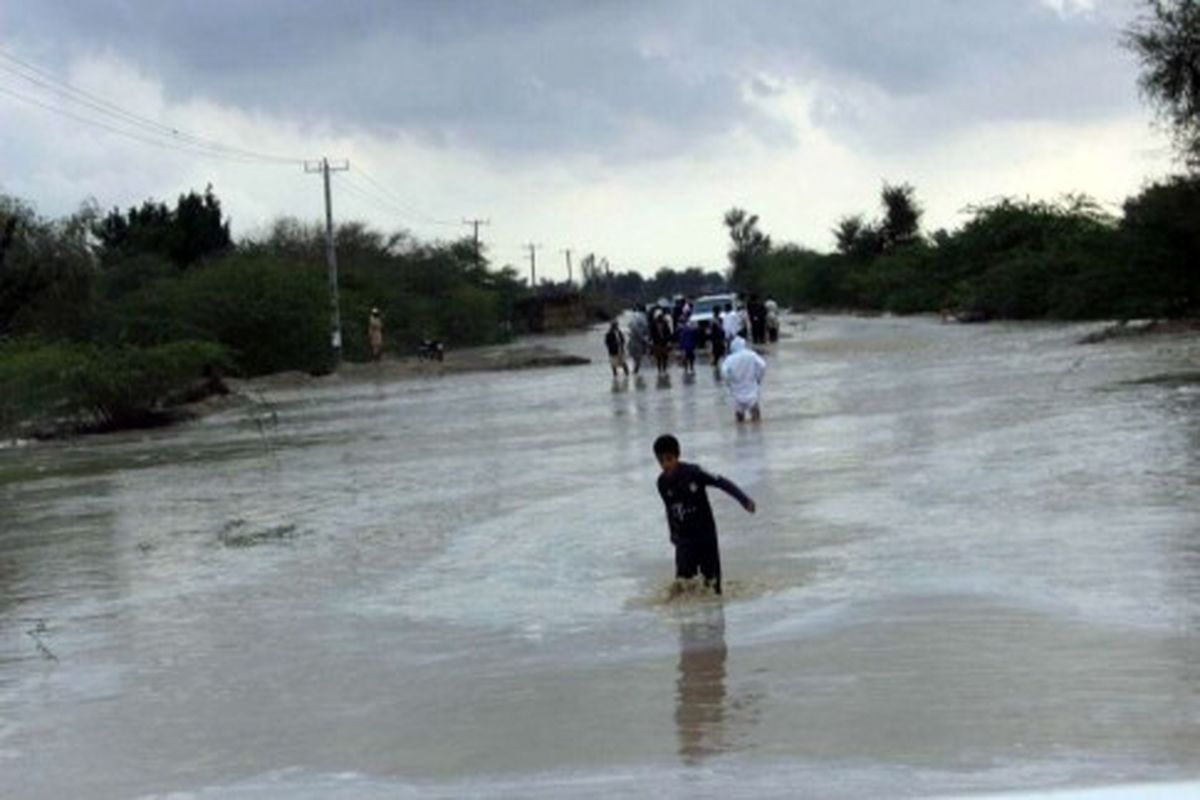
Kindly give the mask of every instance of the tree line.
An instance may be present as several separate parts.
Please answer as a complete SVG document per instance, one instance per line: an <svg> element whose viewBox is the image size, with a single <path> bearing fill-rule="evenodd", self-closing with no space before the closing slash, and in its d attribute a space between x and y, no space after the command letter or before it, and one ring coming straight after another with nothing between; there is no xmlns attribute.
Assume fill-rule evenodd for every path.
<svg viewBox="0 0 1200 800"><path fill-rule="evenodd" d="M732 282L740 291L768 295L797 309L838 308L900 313L951 312L968 319L1116 319L1190 316L1200 311L1200 175L1182 175L1152 184L1124 202L1120 215L1110 214L1091 198L1077 195L1049 201L1006 198L971 207L969 219L957 230L921 231L922 209L910 184L884 185L880 195L880 216L871 220L861 213L840 218L834 228L836 251L823 254L796 244L777 245L760 229L757 217L735 207L724 218L730 234L729 258Z"/></svg>
<svg viewBox="0 0 1200 800"><path fill-rule="evenodd" d="M0 196L0 428L33 418L82 420L100 427L137 424L214 374L257 375L291 369L319 374L332 368L331 311L322 226L281 218L260 235L235 243L217 197L210 188L181 195L173 205L151 199L138 207L101 213L94 203L63 219L44 219L18 198ZM524 287L511 269L492 270L470 240L424 243L403 232L387 235L358 222L346 222L336 229L344 355L351 360L367 359L366 320L372 306L384 313L389 348L409 352L421 337L435 337L456 345L496 342L511 336L510 309Z"/></svg>

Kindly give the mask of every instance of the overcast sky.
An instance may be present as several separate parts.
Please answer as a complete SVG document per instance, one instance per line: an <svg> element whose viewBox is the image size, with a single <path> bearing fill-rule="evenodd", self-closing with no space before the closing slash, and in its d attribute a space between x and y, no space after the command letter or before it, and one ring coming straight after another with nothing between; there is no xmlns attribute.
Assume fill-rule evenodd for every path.
<svg viewBox="0 0 1200 800"><path fill-rule="evenodd" d="M213 184L238 234L250 234L280 214L315 220L323 214L320 180L296 163L248 163L185 151L188 133L258 154L349 159L350 171L334 175L334 215L441 239L465 235L464 216L491 219L480 233L494 260L528 269L522 242L538 243L539 276L565 277L563 249L606 256L614 266L651 272L662 265L725 267L724 211L735 205L752 210L772 237L827 251L837 219L849 213L876 214L882 182L911 183L926 210L925 229L961 226L964 207L1008 194L1050 199L1067 192L1086 192L1112 205L1173 168L1170 149L1137 94L1137 62L1119 46L1120 33L1141 10L1137 0L605 0L582 1L326 0L0 0L0 192L18 195L49 217L73 211L85 198L120 207ZM106 102L181 132L163 136L100 112ZM51 77L87 92L92 106L66 101ZM135 133L124 137L87 121Z"/></svg>

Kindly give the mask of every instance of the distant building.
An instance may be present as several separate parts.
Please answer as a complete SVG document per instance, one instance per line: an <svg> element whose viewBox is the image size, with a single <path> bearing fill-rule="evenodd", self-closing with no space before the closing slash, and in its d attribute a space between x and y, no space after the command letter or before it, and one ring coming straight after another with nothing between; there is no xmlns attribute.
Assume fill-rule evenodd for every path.
<svg viewBox="0 0 1200 800"><path fill-rule="evenodd" d="M514 309L517 325L523 324L527 331L534 333L558 332L585 327L588 323L587 311L582 295L576 290L552 289L519 299L515 304Z"/></svg>

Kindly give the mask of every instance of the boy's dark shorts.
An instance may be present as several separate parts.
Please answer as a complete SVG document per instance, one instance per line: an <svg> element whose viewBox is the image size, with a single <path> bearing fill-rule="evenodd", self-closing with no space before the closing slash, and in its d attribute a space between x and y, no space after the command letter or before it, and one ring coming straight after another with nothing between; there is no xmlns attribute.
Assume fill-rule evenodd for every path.
<svg viewBox="0 0 1200 800"><path fill-rule="evenodd" d="M721 573L719 553L716 538L677 543L675 553L676 577L687 579L700 575L712 586L717 594L721 594Z"/></svg>

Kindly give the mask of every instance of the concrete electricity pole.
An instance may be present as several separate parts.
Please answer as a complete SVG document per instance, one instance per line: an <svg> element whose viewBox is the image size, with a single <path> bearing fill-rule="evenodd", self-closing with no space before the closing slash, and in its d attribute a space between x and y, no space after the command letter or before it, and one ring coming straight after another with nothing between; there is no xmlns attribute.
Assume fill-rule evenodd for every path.
<svg viewBox="0 0 1200 800"><path fill-rule="evenodd" d="M568 284L573 283L573 279L571 257L571 249L568 248L561 251L565 254L568 279Z"/></svg>
<svg viewBox="0 0 1200 800"><path fill-rule="evenodd" d="M479 227L482 225L489 225L491 220L475 219L463 219L461 224L472 226L473 230L473 237L475 258L477 267L481 265L481 258L479 238Z"/></svg>
<svg viewBox="0 0 1200 800"><path fill-rule="evenodd" d="M326 254L331 314L331 344L335 368L340 363L342 347L342 335L338 294L338 279L336 253L333 230L330 179L330 172L346 171L350 168L347 160L331 166L327 158L323 158L318 162L304 161L304 167L306 174L319 172L323 174L326 227Z"/></svg>
<svg viewBox="0 0 1200 800"><path fill-rule="evenodd" d="M539 244L529 243L525 246L529 249L530 266L531 272L531 281L530 286L531 290L536 290L536 250L542 246Z"/></svg>

